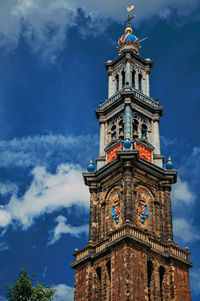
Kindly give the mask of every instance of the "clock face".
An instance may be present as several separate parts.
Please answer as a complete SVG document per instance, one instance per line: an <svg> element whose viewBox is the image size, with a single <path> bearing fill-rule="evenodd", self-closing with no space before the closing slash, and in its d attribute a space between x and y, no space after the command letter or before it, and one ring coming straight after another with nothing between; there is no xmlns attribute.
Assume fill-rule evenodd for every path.
<svg viewBox="0 0 200 301"><path fill-rule="evenodd" d="M116 151L119 150L121 150L121 143L118 144L118 145L112 148L112 149L107 152L107 163L108 163L115 159L117 155L116 156Z"/></svg>
<svg viewBox="0 0 200 301"><path fill-rule="evenodd" d="M137 143L136 144L136 149L139 150L139 154L141 158L146 160L150 162L152 162L152 154L151 150Z"/></svg>

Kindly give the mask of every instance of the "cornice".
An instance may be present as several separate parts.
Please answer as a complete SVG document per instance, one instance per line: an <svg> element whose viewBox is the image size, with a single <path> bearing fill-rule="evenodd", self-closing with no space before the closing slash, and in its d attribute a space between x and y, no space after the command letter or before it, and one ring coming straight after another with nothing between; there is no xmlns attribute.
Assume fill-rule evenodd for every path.
<svg viewBox="0 0 200 301"><path fill-rule="evenodd" d="M84 172L83 175L84 181L86 185L90 187L93 183L97 183L104 179L106 177L114 172L118 169L124 166L125 162L128 161L130 162L133 168L136 167L145 172L155 177L160 181L166 181L172 184L176 183L177 179L177 171L175 170L166 170L150 162L140 158L139 155L139 151L137 150L120 150L116 152L117 156L117 158L112 161L111 162L106 164L95 172Z"/></svg>

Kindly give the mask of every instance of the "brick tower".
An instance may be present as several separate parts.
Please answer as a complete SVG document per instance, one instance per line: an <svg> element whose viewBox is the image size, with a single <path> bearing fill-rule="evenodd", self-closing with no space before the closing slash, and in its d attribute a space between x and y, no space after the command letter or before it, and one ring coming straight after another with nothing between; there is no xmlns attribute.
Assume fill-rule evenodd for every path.
<svg viewBox="0 0 200 301"><path fill-rule="evenodd" d="M160 151L159 120L163 112L158 100L150 97L150 89L149 78L152 62L150 58L144 59L139 55L140 46L137 38L133 33L129 23L124 34L119 40L119 55L113 60L109 60L105 63L108 74L108 99L101 103L96 111L96 115L100 122L100 139L99 156L97 160L97 168L95 172L93 163L88 164L88 172L83 173L84 180L90 191L90 218L89 241L85 248L75 252L72 266L75 270L74 301L155 301L168 300L191 301L189 274L189 268L193 265L190 261L188 249L182 250L173 240L173 235L170 193L172 184L176 182L177 174L170 159L167 164L167 169L163 169L163 157Z"/></svg>

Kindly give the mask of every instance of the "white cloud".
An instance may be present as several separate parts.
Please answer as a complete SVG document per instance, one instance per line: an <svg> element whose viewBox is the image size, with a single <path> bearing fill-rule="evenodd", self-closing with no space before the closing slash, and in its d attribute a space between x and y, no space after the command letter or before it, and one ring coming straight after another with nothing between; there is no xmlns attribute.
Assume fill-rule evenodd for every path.
<svg viewBox="0 0 200 301"><path fill-rule="evenodd" d="M24 230L31 226L34 222L35 219L46 213L51 213L62 208L69 208L74 205L88 209L89 203L89 195L88 188L84 185L80 166L76 166L67 164L61 164L57 169L56 173L52 174L46 171L45 167L37 167L32 170L33 180L30 186L23 196L19 197L15 194L13 194L8 204L0 209L0 226L5 227L10 223L16 221L21 225Z"/></svg>
<svg viewBox="0 0 200 301"><path fill-rule="evenodd" d="M18 189L17 185L8 181L9 182L0 182L0 194L4 196L11 193L17 193Z"/></svg>
<svg viewBox="0 0 200 301"><path fill-rule="evenodd" d="M73 301L74 291L73 287L67 286L64 284L57 284L59 285L55 285L54 287L56 290L56 292L54 296L54 301Z"/></svg>
<svg viewBox="0 0 200 301"><path fill-rule="evenodd" d="M7 301L7 298L3 297L5 296L0 296L0 301Z"/></svg>
<svg viewBox="0 0 200 301"><path fill-rule="evenodd" d="M30 45L31 49L34 53L40 54L40 58L44 58L48 57L52 62L56 60L57 55L63 48L66 42L66 37L69 26L75 25L77 14L77 8L83 7L77 3L74 3L68 0L12 0L8 0L4 3L0 2L0 46L6 47L7 51L11 51L17 47L21 36L23 36ZM85 27L84 33L86 33L86 28L92 35L94 32L94 27L98 33L98 29L94 21L94 18L98 23L99 16L88 10L87 14L87 18L84 25ZM103 21L99 31L101 32L104 25ZM79 28L83 31L83 25Z"/></svg>
<svg viewBox="0 0 200 301"><path fill-rule="evenodd" d="M192 218L191 220L187 220L183 218L175 218L173 221L173 225L175 237L176 237L182 241L184 243L190 242L194 242L200 240L200 234L199 229L195 227L192 223Z"/></svg>
<svg viewBox="0 0 200 301"><path fill-rule="evenodd" d="M120 22L126 17L126 6L130 4L129 0L122 1L120 0L104 0L100 1L86 0L84 2L81 0L28 0L8 0L0 2L0 46L6 47L9 51L15 49L19 43L20 35L23 35L30 44L32 51L39 54L44 57L48 57L54 62L58 52L62 50L66 40L66 32L70 25L75 24L77 15L77 9L80 8L84 9L86 15L85 22L79 26L81 33L85 35L87 33L93 34L102 33L107 25L106 18L112 18ZM173 9L176 9L180 16L186 16L191 14L197 7L199 0L190 0L190 2L183 0L153 0L149 5L149 0L135 0L135 5L138 22L147 18L158 16L161 18L169 18Z"/></svg>
<svg viewBox="0 0 200 301"><path fill-rule="evenodd" d="M173 184L172 193L172 199L174 203L174 205L189 205L193 204L196 197L194 193L192 193L187 182L185 181L183 181L178 177L177 183L174 186Z"/></svg>
<svg viewBox="0 0 200 301"><path fill-rule="evenodd" d="M0 227L5 227L9 224L11 223L12 219L12 217L10 213L6 210L5 211L3 206L1 206L0 213Z"/></svg>
<svg viewBox="0 0 200 301"><path fill-rule="evenodd" d="M95 151L94 148L97 148L98 140L98 135L86 135L74 136L54 135L51 134L47 135L40 135L30 136L24 137L20 139L15 138L8 141L0 140L0 167L33 167L42 165L49 166L53 161L57 165L64 162L72 160L77 163L78 162L83 162L86 158L90 159L89 157ZM87 140L87 144L85 143Z"/></svg>
<svg viewBox="0 0 200 301"><path fill-rule="evenodd" d="M66 224L67 219L64 216L60 215L56 218L56 222L58 223L55 228L51 231L50 230L51 238L49 242L49 245L53 244L60 239L63 234L70 234L71 236L80 237L80 234L85 233L87 234L89 229L88 225L76 226L72 226L68 224Z"/></svg>

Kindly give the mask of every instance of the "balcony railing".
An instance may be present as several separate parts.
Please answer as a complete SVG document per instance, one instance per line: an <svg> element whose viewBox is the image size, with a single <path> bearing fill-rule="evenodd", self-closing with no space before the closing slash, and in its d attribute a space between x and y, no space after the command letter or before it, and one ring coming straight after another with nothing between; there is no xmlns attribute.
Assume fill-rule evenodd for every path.
<svg viewBox="0 0 200 301"><path fill-rule="evenodd" d="M152 98L144 94L139 90L132 88L130 88L130 92L131 91L135 92L136 99L137 98L155 107L157 107L159 106L159 102ZM114 95L107 99L102 103L99 105L100 109L104 109L111 105L112 104L116 101L121 97L121 93L126 90L124 88L122 89L114 94Z"/></svg>
<svg viewBox="0 0 200 301"><path fill-rule="evenodd" d="M173 242L165 243L159 241L150 236L146 233L129 225L125 225L124 227L117 230L109 234L107 239L100 243L95 245L89 245L85 248L83 250L79 251L74 254L74 260L75 262L79 261L83 259L87 256L92 256L108 249L109 245L112 244L124 236L127 235L131 238L146 244L148 245L148 247L167 256L171 255L188 262L190 262L190 253L187 251L175 246Z"/></svg>

